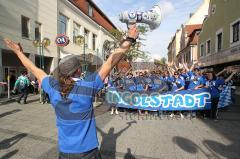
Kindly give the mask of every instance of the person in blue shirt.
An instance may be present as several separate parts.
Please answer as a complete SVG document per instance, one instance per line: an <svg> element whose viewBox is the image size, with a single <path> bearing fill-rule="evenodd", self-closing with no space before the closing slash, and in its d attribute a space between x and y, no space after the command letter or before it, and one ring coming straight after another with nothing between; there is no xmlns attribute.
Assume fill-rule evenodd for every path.
<svg viewBox="0 0 240 159"><path fill-rule="evenodd" d="M130 71L127 76L127 77L124 78L124 89L130 91L136 91L136 87L135 80L132 73Z"/></svg>
<svg viewBox="0 0 240 159"><path fill-rule="evenodd" d="M185 82L180 76L179 72L174 72L174 77L173 82L172 91L177 92L183 90L184 90L185 86L184 88L185 84ZM184 117L183 115L180 110L180 115L183 120ZM172 111L172 114L170 116L171 118L174 117L174 113Z"/></svg>
<svg viewBox="0 0 240 159"><path fill-rule="evenodd" d="M111 89L116 89L118 82L118 78L116 76L118 75L111 75L108 79L107 83L108 82L106 89L108 90ZM115 103L113 104L114 103L110 104L111 110L110 114L113 115L115 111L116 116L117 114L118 116L118 108L117 108Z"/></svg>
<svg viewBox="0 0 240 159"><path fill-rule="evenodd" d="M188 88L190 81L190 76L192 75L189 75L190 70L188 73L186 69L180 69L179 72L180 72L180 76L185 82L185 89L189 89Z"/></svg>
<svg viewBox="0 0 240 159"><path fill-rule="evenodd" d="M144 81L146 88L145 86L145 90L150 91L151 91L155 90L153 80L156 76L155 75L155 71L153 71L149 74L146 74L144 77Z"/></svg>
<svg viewBox="0 0 240 159"><path fill-rule="evenodd" d="M197 68L195 68L193 73L189 72L190 78L190 82L188 86L188 89L199 89L204 87L206 83L206 81L202 74L201 75L201 71Z"/></svg>
<svg viewBox="0 0 240 159"><path fill-rule="evenodd" d="M174 80L174 77L171 75L170 75L169 71L165 71L162 77L160 77L162 81L163 79L164 83L165 81L168 87L168 91L171 91L172 89L173 84L172 86L172 84Z"/></svg>
<svg viewBox="0 0 240 159"><path fill-rule="evenodd" d="M176 92L179 91L184 90L184 87L185 83L184 79L181 78L179 72L175 72L174 74L173 83L172 91Z"/></svg>
<svg viewBox="0 0 240 159"><path fill-rule="evenodd" d="M143 92L145 89L145 84L144 77L142 72L140 72L138 77L136 77L136 91Z"/></svg>
<svg viewBox="0 0 240 159"><path fill-rule="evenodd" d="M196 68L194 68L192 72L190 69L187 73L189 81L188 83L187 81L188 85L187 83L188 87L186 88L194 90L200 89L204 87L206 83L206 79L205 78L202 74L200 69ZM196 111L190 111L187 116L191 118L193 117L194 119L196 116Z"/></svg>
<svg viewBox="0 0 240 159"><path fill-rule="evenodd" d="M115 66L124 56L138 36L138 33L136 25L132 25L128 32L128 37L121 43L120 47L114 50L107 60L102 66L99 71L88 77L83 80L73 79L75 77L79 77L81 74L81 63L75 55L70 55L62 59L58 67L56 74L56 78L49 76L42 70L34 65L24 54L21 45L14 42L8 39L4 39L6 46L14 52L23 64L38 80L41 84L43 89L49 94L50 101L55 111L58 133L58 139L59 159L72 158L83 158L100 159L101 157L98 147L98 143L96 125L93 108L93 98L98 91L102 89L104 80Z"/></svg>
<svg viewBox="0 0 240 159"><path fill-rule="evenodd" d="M217 121L217 108L219 100L220 94L220 92L219 87L225 83L229 82L232 78L237 72L236 70L231 70L232 72L230 76L227 79L223 80L219 78L218 79L216 75L213 71L209 71L205 74L207 74L207 77L206 88L209 88L211 96L211 109L210 116L213 120Z"/></svg>
<svg viewBox="0 0 240 159"><path fill-rule="evenodd" d="M136 91L141 92L147 91L146 90L146 84L144 79L144 75L143 72L139 72L139 76L137 77L136 78ZM139 115L142 115L142 111L139 109L138 111ZM145 109L145 113L147 116L148 113Z"/></svg>

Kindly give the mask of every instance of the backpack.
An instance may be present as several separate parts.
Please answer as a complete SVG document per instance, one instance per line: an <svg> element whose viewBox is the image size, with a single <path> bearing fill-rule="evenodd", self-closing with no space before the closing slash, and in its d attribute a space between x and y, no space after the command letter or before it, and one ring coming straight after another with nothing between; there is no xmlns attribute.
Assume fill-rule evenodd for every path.
<svg viewBox="0 0 240 159"><path fill-rule="evenodd" d="M24 78L20 78L19 81L19 88L21 89L25 89L27 86L26 80Z"/></svg>

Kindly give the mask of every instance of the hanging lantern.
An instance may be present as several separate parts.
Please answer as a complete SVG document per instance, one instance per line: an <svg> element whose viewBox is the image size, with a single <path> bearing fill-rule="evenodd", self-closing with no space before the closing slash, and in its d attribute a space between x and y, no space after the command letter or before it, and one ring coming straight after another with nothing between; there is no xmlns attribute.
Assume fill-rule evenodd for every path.
<svg viewBox="0 0 240 159"><path fill-rule="evenodd" d="M84 43L84 37L80 35L78 36L77 36L75 40L76 40L76 44L79 45L83 45Z"/></svg>
<svg viewBox="0 0 240 159"><path fill-rule="evenodd" d="M50 44L51 43L49 38L44 38L42 42L42 43L44 47L48 47Z"/></svg>
<svg viewBox="0 0 240 159"><path fill-rule="evenodd" d="M35 47L39 47L39 43L40 45L39 40L34 40L33 43L34 48Z"/></svg>

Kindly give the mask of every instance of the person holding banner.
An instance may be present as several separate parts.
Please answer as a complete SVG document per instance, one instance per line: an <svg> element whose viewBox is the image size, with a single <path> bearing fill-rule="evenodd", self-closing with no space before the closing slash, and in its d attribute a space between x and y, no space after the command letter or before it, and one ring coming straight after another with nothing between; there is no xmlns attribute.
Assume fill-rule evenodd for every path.
<svg viewBox="0 0 240 159"><path fill-rule="evenodd" d="M113 75L112 73L112 75L108 77L108 79L106 89L106 93L108 89L111 88L116 88L120 82L120 78L118 78L118 75ZM116 106L116 104L110 104L111 111L110 114L113 115L115 111L116 116L117 114L118 116L118 110Z"/></svg>
<svg viewBox="0 0 240 159"><path fill-rule="evenodd" d="M143 72L139 72L139 76L137 77L136 78L136 91L138 92L142 92L146 91L147 86L146 85L148 84L145 83L144 76ZM139 115L142 115L142 111L139 109L138 111ZM149 114L148 113L147 109L146 111L145 109L145 115Z"/></svg>
<svg viewBox="0 0 240 159"><path fill-rule="evenodd" d="M146 89L145 87L146 91L151 91L155 90L154 84L153 81L155 78L155 74L154 76L155 72L151 72L151 74L149 75L145 75L144 81L146 85Z"/></svg>
<svg viewBox="0 0 240 159"><path fill-rule="evenodd" d="M144 77L142 72L140 72L138 77L136 79L136 91L137 91L141 92L145 90L145 84Z"/></svg>
<svg viewBox="0 0 240 159"><path fill-rule="evenodd" d="M220 94L219 86L230 81L231 79L237 72L236 70L231 70L232 72L230 76L225 80L223 81L216 76L215 72L211 71L209 71L205 74L207 74L207 78L206 87L210 89L211 97L211 108L210 117L215 121L217 121L217 110Z"/></svg>
<svg viewBox="0 0 240 159"><path fill-rule="evenodd" d="M190 79L190 83L188 87L188 89L199 89L204 87L206 83L206 81L201 72L200 69L196 68L195 68L193 72L194 73L189 73L191 74Z"/></svg>
<svg viewBox="0 0 240 159"><path fill-rule="evenodd" d="M15 53L22 63L38 80L41 84L42 88L49 94L50 101L55 111L58 131L59 159L74 158L81 158L102 159L98 147L98 142L96 130L96 125L93 108L93 101L95 94L99 92L104 86L103 80L109 75L111 71L119 62L123 58L125 54L136 41L138 35L138 31L136 25L132 25L128 32L128 37L121 43L119 48L115 49L111 54L107 60L102 66L99 71L95 73L88 78L87 77L83 80L74 80L73 78L81 75L81 65L83 61L82 59L78 59L79 56L75 55L71 55L67 56L61 60L54 76L49 76L42 70L34 65L24 54L20 44L18 44L8 39L4 40L7 47ZM58 78L54 78L55 75Z"/></svg>
<svg viewBox="0 0 240 159"><path fill-rule="evenodd" d="M180 76L179 72L174 72L174 77L172 90L173 92L177 92L183 90L184 90L185 86L184 88L185 84L185 82ZM179 114L180 112L180 116L183 120L184 116L181 112L180 110ZM169 116L172 118L174 117L174 112L171 112L173 113Z"/></svg>
<svg viewBox="0 0 240 159"><path fill-rule="evenodd" d="M171 84L175 81L174 80L173 76L171 76L175 73L171 73L172 75L170 75L169 71L165 71L162 77L162 81L163 79L164 83L165 81L168 87L168 91L171 91L173 86L173 84Z"/></svg>
<svg viewBox="0 0 240 159"><path fill-rule="evenodd" d="M153 85L153 89L158 92L160 93L164 91L167 91L168 87L167 89L167 85L164 81L160 71L156 71L156 74L152 73L151 77Z"/></svg>
<svg viewBox="0 0 240 159"><path fill-rule="evenodd" d="M201 69L195 68L194 67L193 72L191 71L188 72L190 79L189 86L188 84L188 89L192 90L193 89L200 89L204 87L206 83L206 81L200 70ZM196 117L196 111L190 111L188 115L191 119L191 117Z"/></svg>
<svg viewBox="0 0 240 159"><path fill-rule="evenodd" d="M124 89L128 90L129 91L136 91L136 87L135 80L132 73L130 71L127 76L127 77L124 78Z"/></svg>

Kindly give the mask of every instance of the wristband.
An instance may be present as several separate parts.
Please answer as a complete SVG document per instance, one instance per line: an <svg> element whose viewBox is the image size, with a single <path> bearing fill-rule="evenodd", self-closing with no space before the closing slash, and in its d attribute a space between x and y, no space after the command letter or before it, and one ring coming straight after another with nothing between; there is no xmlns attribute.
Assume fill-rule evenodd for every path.
<svg viewBox="0 0 240 159"><path fill-rule="evenodd" d="M129 37L128 37L122 41L122 44L125 40L126 41L130 42L133 47L136 43L136 39Z"/></svg>
<svg viewBox="0 0 240 159"><path fill-rule="evenodd" d="M136 43L136 39L129 37L128 38L127 36L126 41L132 42L130 43L135 44Z"/></svg>

